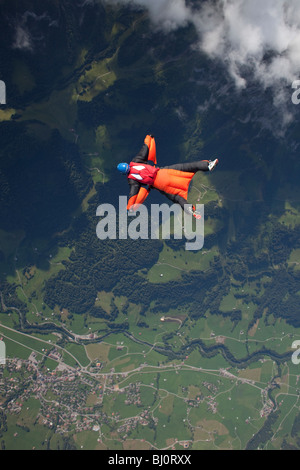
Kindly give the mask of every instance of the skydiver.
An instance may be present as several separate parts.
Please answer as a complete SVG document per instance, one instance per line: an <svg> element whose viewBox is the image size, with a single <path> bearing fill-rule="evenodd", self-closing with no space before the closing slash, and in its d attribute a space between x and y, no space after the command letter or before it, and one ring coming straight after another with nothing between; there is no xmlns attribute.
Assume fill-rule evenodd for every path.
<svg viewBox="0 0 300 470"><path fill-rule="evenodd" d="M214 170L218 163L218 159L211 161L205 160L176 164L164 167L157 167L155 138L151 135L146 135L142 148L130 163L119 163L117 169L123 174L127 176L130 189L127 210L134 211L144 202L152 187L158 190L173 202L180 204L183 210L191 214L197 218L201 217L197 213L194 206L188 203L187 196L190 182L197 171L210 171Z"/></svg>

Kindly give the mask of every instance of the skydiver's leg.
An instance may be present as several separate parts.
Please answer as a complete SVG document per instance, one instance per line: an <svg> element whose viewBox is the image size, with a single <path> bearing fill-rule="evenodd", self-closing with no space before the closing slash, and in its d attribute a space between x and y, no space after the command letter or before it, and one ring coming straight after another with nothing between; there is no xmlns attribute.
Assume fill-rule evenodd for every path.
<svg viewBox="0 0 300 470"><path fill-rule="evenodd" d="M163 167L161 168L168 169L173 169L185 172L190 172L195 173L198 171L209 171L209 161L205 160L201 160L203 161L198 161L182 163L175 164L170 166Z"/></svg>
<svg viewBox="0 0 300 470"><path fill-rule="evenodd" d="M168 193L164 191L159 190L160 193L164 195L174 203L176 203L180 205L185 212L190 213L191 213L191 209L193 208L192 204L188 203L188 201L183 197L179 195L176 195Z"/></svg>

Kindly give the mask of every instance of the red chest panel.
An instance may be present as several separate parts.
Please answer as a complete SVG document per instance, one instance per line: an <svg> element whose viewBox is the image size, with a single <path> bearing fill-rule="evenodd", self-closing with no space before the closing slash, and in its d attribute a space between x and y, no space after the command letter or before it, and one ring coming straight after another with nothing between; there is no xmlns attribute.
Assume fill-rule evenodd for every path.
<svg viewBox="0 0 300 470"><path fill-rule="evenodd" d="M143 184L149 185L153 185L157 173L159 169L151 165L140 163L131 162L130 165L130 171L128 177L129 178L137 181Z"/></svg>

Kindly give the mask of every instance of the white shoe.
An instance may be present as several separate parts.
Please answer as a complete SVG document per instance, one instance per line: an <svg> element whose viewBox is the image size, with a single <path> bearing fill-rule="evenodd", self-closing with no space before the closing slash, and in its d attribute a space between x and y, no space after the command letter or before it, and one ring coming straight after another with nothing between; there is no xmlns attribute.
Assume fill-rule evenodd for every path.
<svg viewBox="0 0 300 470"><path fill-rule="evenodd" d="M193 205L194 206L190 206L187 208L187 212L197 219L201 219L201 217L202 217L200 213L199 213L195 210L195 206Z"/></svg>
<svg viewBox="0 0 300 470"><path fill-rule="evenodd" d="M216 159L212 161L209 161L208 167L209 171L213 171L217 165L218 163L218 159Z"/></svg>

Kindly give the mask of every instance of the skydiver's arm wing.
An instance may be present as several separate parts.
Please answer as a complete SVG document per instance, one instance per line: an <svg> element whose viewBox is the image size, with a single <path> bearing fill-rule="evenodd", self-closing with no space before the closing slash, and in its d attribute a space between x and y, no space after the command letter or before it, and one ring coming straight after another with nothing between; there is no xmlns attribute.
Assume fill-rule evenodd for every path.
<svg viewBox="0 0 300 470"><path fill-rule="evenodd" d="M130 185L130 189L129 198L127 206L127 210L133 210L133 211L137 210L140 205L144 202L148 195L150 191L150 187L148 186L143 186L139 183L134 180L129 179L128 181Z"/></svg>
<svg viewBox="0 0 300 470"><path fill-rule="evenodd" d="M155 166L157 164L156 153L156 147L155 140L154 136L150 135L147 135L144 141L144 146L145 144L148 148L148 161L150 161L154 163Z"/></svg>
<svg viewBox="0 0 300 470"><path fill-rule="evenodd" d="M132 207L132 210L136 211L141 204L143 204L149 194L151 188L149 187L151 186L145 186L147 187L142 186L140 189L135 201Z"/></svg>
<svg viewBox="0 0 300 470"><path fill-rule="evenodd" d="M142 147L138 153L133 159L132 161L136 163L147 163L152 162L156 165L156 149L155 140L153 136L149 135L147 135L144 140L144 143Z"/></svg>
<svg viewBox="0 0 300 470"><path fill-rule="evenodd" d="M128 210L134 205L137 198L137 196L141 187L140 183L135 180L131 179L128 178L128 182L130 187L128 204L127 205L127 210Z"/></svg>

